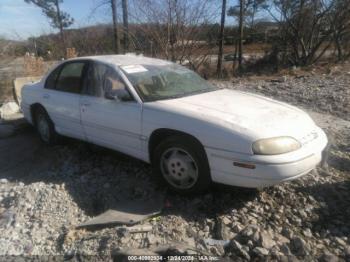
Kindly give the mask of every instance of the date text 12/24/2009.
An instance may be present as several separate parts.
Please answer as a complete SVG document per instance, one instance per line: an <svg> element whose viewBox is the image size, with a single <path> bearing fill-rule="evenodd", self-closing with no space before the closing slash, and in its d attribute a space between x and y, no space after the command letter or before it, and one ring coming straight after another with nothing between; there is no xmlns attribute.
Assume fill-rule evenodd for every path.
<svg viewBox="0 0 350 262"><path fill-rule="evenodd" d="M220 259L219 258L215 256L199 255L170 255L166 256L158 255L160 256L144 255L139 255L135 256L128 256L128 261L198 261L196 260L203 261L217 261Z"/></svg>

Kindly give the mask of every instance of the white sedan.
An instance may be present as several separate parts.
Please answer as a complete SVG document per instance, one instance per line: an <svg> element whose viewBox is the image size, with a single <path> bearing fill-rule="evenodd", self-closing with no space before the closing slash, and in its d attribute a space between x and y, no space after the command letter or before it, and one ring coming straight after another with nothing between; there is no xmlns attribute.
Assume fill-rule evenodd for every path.
<svg viewBox="0 0 350 262"><path fill-rule="evenodd" d="M175 191L182 193L189 193L202 191L208 188L212 182L251 188L268 186L297 178L308 173L321 161L321 154L327 143L326 135L305 112L293 106L260 96L237 91L216 88L193 72L179 65L161 60L129 55L115 55L78 58L62 62L44 77L40 82L25 86L22 90L22 110L27 120L36 127L42 140L50 144L54 143L58 135L73 137L116 150L152 164L155 177Z"/></svg>

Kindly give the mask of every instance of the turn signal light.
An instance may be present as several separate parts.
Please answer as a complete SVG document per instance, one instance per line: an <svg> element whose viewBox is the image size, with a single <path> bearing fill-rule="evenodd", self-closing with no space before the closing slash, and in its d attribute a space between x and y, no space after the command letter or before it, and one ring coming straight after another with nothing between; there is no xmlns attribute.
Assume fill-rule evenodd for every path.
<svg viewBox="0 0 350 262"><path fill-rule="evenodd" d="M238 167L251 169L255 169L256 167L255 165L251 164L237 162L233 162L233 165Z"/></svg>

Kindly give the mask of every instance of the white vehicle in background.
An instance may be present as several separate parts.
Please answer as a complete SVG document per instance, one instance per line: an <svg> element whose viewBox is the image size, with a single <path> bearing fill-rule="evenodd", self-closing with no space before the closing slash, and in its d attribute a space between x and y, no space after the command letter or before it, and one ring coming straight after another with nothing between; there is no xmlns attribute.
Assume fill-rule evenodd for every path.
<svg viewBox="0 0 350 262"><path fill-rule="evenodd" d="M162 60L126 55L114 55L79 58L65 61L57 66L38 83L25 86L22 91L22 109L27 120L36 127L42 140L50 144L55 142L58 134L83 140L116 150L152 164L155 176L174 190L181 193L189 193L202 191L208 188L212 182L251 188L268 186L297 178L308 173L321 161L321 154L327 143L326 135L312 120L308 115L298 108L260 96L237 91L216 88L193 72L181 66Z"/></svg>

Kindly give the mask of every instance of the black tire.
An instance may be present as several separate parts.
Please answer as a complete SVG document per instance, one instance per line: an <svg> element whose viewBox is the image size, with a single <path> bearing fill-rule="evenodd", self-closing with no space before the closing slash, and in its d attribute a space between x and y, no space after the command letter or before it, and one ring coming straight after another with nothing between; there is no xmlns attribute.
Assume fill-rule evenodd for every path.
<svg viewBox="0 0 350 262"><path fill-rule="evenodd" d="M152 161L153 175L156 180L163 185L167 185L169 189L177 193L185 195L202 193L210 188L211 182L210 170L207 157L205 151L203 147L199 142L192 138L184 135L175 135L167 138L159 144L156 147L153 151L152 156ZM188 188L180 188L176 187L169 182L166 178L167 175L162 173L171 173L169 172L164 172L164 168L161 167L161 160L163 155L169 150L174 149L174 148L179 149L181 154L184 151L189 154L193 161L197 171L197 179L192 181L193 185Z"/></svg>
<svg viewBox="0 0 350 262"><path fill-rule="evenodd" d="M54 125L52 121L46 111L43 107L37 107L34 112L35 127L36 127L38 133L41 140L45 143L49 145L53 145L57 143L58 137L58 135L55 130ZM41 125L41 121L45 122L47 125L47 134L43 134L43 132L40 125Z"/></svg>

